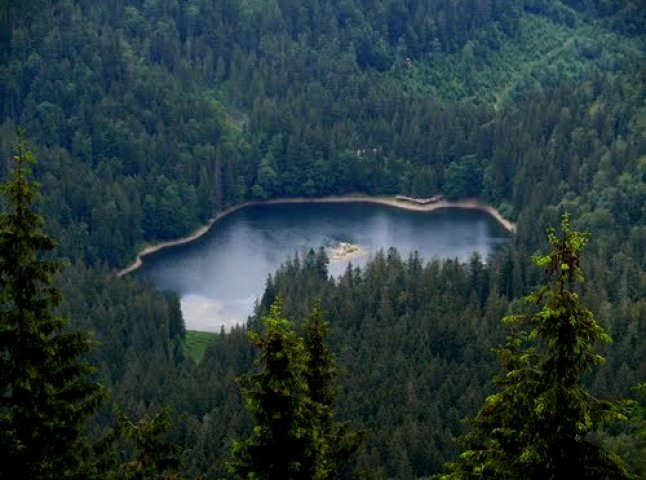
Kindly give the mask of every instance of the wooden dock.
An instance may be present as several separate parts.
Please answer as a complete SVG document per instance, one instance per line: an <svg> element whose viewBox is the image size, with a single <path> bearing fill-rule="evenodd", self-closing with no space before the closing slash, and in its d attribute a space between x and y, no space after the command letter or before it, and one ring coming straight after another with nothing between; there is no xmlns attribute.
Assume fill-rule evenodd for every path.
<svg viewBox="0 0 646 480"><path fill-rule="evenodd" d="M396 199L401 201L405 201L421 205L425 205L435 203L444 200L444 196L440 194L427 198L421 198L411 197L403 195L396 195Z"/></svg>

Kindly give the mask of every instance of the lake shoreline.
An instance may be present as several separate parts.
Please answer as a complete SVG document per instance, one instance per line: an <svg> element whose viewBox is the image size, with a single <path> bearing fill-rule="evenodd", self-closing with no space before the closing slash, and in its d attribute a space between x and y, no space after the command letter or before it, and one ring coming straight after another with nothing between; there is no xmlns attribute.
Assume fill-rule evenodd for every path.
<svg viewBox="0 0 646 480"><path fill-rule="evenodd" d="M203 236L221 219L237 211L248 207L266 205L316 203L370 203L384 205L405 210L425 212L454 208L481 211L490 215L506 230L511 234L515 234L515 224L507 219L495 208L476 199L464 199L452 201L443 199L429 204L419 204L398 200L394 197L371 196L360 194L349 194L324 197L317 197L311 198L305 197L279 198L261 201L249 201L224 210L211 219L206 224L190 234L181 238L149 245L138 252L136 259L133 263L116 273L118 277L126 275L140 268L143 263L143 257L150 255L164 249L187 244Z"/></svg>

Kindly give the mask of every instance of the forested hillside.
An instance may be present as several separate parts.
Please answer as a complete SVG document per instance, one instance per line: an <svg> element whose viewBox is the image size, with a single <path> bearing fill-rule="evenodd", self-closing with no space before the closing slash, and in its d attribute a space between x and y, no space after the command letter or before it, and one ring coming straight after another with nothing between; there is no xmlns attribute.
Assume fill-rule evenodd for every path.
<svg viewBox="0 0 646 480"><path fill-rule="evenodd" d="M641 31L643 13L634 2L606 2L600 7L576 2L528 2L524 8L516 1L443 2L310 2L110 1L8 2L3 14L2 89L0 108L3 159L8 157L16 124L25 126L42 159L39 173L52 210L46 212L67 255L95 264L123 265L144 241L177 237L205 222L217 209L251 198L350 192L428 194L443 190L449 196L481 196L514 217L527 208L558 203L567 194L581 195L607 186L592 184L599 171L611 185L625 172L637 169L643 50Z"/></svg>
<svg viewBox="0 0 646 480"><path fill-rule="evenodd" d="M187 475L224 475L223 463L232 442L251 426L233 378L249 369L254 358L244 328L218 338L196 366L182 350L185 334L178 299L131 278L115 278L113 271L128 264L144 244L188 234L224 208L252 199L350 193L431 195L443 192L448 198L479 197L518 223L513 245L493 259L437 263L386 251L361 271L348 271L338 282L328 279L321 254L291 260L271 278L250 329L280 292L287 317L299 323L319 295L332 329L331 343L340 367L338 415L371 432L354 465L377 478L417 478L435 473L458 452L452 438L463 430L460 421L479 407L498 368L490 349L503 337L499 319L540 281L540 272L530 264L531 255L545 248L545 227L558 224L561 212L568 210L577 228L593 234L583 264L588 277L581 298L616 342L606 350L608 362L585 382L603 397L633 396L632 388L646 377L645 345L646 293L646 117L644 81L646 12L639 1L607 0L301 0L57 0L0 0L0 157L6 161L0 179L6 176L18 126L23 126L39 160L34 170L45 199L41 206L48 231L59 243L58 254L71 264L58 279L66 299L62 308L75 325L94 330L101 344L94 352L101 382L111 391L111 400L94 424L97 431L107 425L114 404L139 417L168 404L174 409L173 438L182 446ZM633 466L644 475L644 454L629 426L603 436L616 450L630 452Z"/></svg>

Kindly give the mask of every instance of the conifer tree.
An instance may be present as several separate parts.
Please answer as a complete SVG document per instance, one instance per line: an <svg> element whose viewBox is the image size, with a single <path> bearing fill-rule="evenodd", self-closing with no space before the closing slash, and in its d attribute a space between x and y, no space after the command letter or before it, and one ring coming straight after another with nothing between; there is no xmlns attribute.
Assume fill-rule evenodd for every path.
<svg viewBox="0 0 646 480"><path fill-rule="evenodd" d="M67 321L55 312L62 298L59 291L53 284L53 276L61 266L49 257L56 243L43 232L44 221L32 208L37 195L37 186L29 180L30 166L35 161L33 153L27 149L22 131L17 142L13 170L2 190L7 200L0 218L0 478L40 479L85 477L82 455L84 451L84 422L96 409L103 396L102 388L92 380L93 367L80 358L91 349L92 343L85 333L66 329Z"/></svg>
<svg viewBox="0 0 646 480"><path fill-rule="evenodd" d="M259 349L259 356L255 363L256 372L238 378L246 398L246 405L254 419L255 425L248 439L235 442L229 467L238 478L264 480L281 479L324 479L320 471L316 471L316 454L321 437L312 421L312 403L309 397L305 373L307 357L303 340L294 330L292 323L282 316L281 304L279 300L270 307L270 313L261 319L262 333L250 332L251 342Z"/></svg>
<svg viewBox="0 0 646 480"><path fill-rule="evenodd" d="M587 234L572 230L567 213L562 219L560 234L552 228L547 232L552 251L533 260L549 275L549 282L537 288L526 300L530 304L542 307L535 313L508 316L502 320L514 329L498 352L507 370L496 381L499 391L488 397L481 409L470 423L470 431L463 439L465 449L457 463L449 465L449 473L440 478L445 480L466 479L516 479L531 480L608 479L631 478L624 468L620 459L608 453L590 440L589 435L606 422L624 419L623 411L626 404L594 398L581 384L581 376L605 359L594 351L596 342L610 343L610 338L596 322L591 311L583 306L573 284L584 280L580 264L581 252L587 241Z"/></svg>
<svg viewBox="0 0 646 480"><path fill-rule="evenodd" d="M338 374L335 359L327 341L329 322L324 320L320 302L318 300L303 325L304 337L307 356L307 367L305 371L305 376L312 405L314 418L321 433L320 449L317 453L317 462L321 471L326 473L321 477L327 479L338 478L339 472L359 447L365 438L365 431L352 431L349 422L340 422L335 420L335 412L336 390L333 384Z"/></svg>
<svg viewBox="0 0 646 480"><path fill-rule="evenodd" d="M255 363L256 372L239 378L247 401L247 409L251 412L256 424L249 438L234 443L230 471L240 478L251 479L312 479L325 480L338 478L341 470L363 441L365 433L352 431L348 422L335 422L334 407L336 393L333 383L337 375L334 357L327 343L328 322L323 319L320 303L316 303L309 317L303 322L304 338L297 334L292 323L283 316L280 298L270 307L270 313L261 320L263 332L250 332L251 341L261 352Z"/></svg>
<svg viewBox="0 0 646 480"><path fill-rule="evenodd" d="M116 426L97 446L100 454L99 461L95 466L95 477L107 480L134 480L145 479L178 480L182 478L178 471L180 464L178 457L179 447L168 441L164 436L171 426L171 408L165 407L148 419L134 423L122 412L118 412L118 422ZM126 458L124 453L130 453L130 458Z"/></svg>

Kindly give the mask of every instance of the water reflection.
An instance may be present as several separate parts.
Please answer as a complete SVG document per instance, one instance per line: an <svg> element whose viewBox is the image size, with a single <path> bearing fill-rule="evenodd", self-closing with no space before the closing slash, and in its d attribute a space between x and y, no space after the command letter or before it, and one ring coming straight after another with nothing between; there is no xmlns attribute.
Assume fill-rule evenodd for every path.
<svg viewBox="0 0 646 480"><path fill-rule="evenodd" d="M151 278L159 289L176 291L180 296L184 318L188 329L217 331L243 321L251 313L254 302L262 293L267 276L289 257L296 253L346 242L360 246L365 254L331 261L329 269L332 275L342 274L350 262L354 265L363 265L378 249L398 248L404 257L416 250L427 260L434 257L466 259L475 251L485 258L510 237L493 219L482 212L452 209L433 212L412 212L374 204L289 204L249 207L230 215L214 226L208 234L193 243L160 252L146 259L137 274Z"/></svg>

